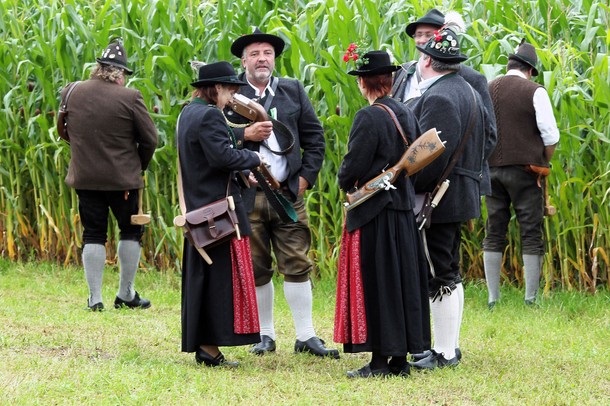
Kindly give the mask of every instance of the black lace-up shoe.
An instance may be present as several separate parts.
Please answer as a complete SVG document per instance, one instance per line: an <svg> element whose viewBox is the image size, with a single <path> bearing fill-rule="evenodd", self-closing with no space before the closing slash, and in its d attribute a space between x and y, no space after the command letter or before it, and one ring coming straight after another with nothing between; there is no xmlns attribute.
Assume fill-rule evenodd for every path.
<svg viewBox="0 0 610 406"><path fill-rule="evenodd" d="M140 297L136 291L134 299L128 302L121 299L117 296L114 302L114 308L118 309L125 306L132 309L137 308L146 309L151 307L151 302L147 299Z"/></svg>
<svg viewBox="0 0 610 406"><path fill-rule="evenodd" d="M431 354L427 357L416 362L411 362L411 367L418 369L433 370L433 369L454 366L458 365L460 361L458 360L457 356L452 358L448 360L444 357L443 353L438 353L431 349Z"/></svg>
<svg viewBox="0 0 610 406"><path fill-rule="evenodd" d="M340 357L338 350L334 349L327 349L325 346L325 342L319 338L315 336L305 341L296 340L294 348L295 352L307 352L314 355L322 357L330 357L335 359L339 359Z"/></svg>
<svg viewBox="0 0 610 406"><path fill-rule="evenodd" d="M423 352L415 354L411 354L411 360L412 362L416 362L428 357L431 355L431 350L427 350ZM462 354L460 348L456 348L455 350L455 354L458 361L462 359Z"/></svg>
<svg viewBox="0 0 610 406"><path fill-rule="evenodd" d="M251 347L249 351L257 355L263 355L270 352L275 352L276 348L276 342L270 337L266 335L261 335L261 342L255 344Z"/></svg>

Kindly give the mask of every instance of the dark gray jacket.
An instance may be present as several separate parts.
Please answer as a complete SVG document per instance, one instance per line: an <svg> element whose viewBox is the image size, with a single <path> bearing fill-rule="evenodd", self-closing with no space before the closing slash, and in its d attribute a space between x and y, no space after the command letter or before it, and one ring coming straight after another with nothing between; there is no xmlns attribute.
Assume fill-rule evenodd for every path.
<svg viewBox="0 0 610 406"><path fill-rule="evenodd" d="M433 214L432 219L433 223L463 222L480 216L480 192L481 170L486 142L493 128L490 117L482 102L479 94L460 76L454 73L446 75L434 84L419 98L409 105L413 110L423 132L434 127L440 132L440 138L446 141L446 152L417 174L414 185L417 193L432 191L468 128L474 107L476 114L475 124L459 160L449 175L450 187ZM477 101L476 109L474 105L473 94Z"/></svg>
<svg viewBox="0 0 610 406"><path fill-rule="evenodd" d="M299 183L299 177L305 178L308 182L310 188L314 185L323 162L325 150L324 130L302 85L297 79L279 78L279 82L269 109L277 107L277 120L286 125L295 137L295 143L293 148L286 156L288 163L289 175L286 181L293 200L297 198ZM244 130L237 127L234 131L239 145L254 151L258 151L260 147L260 142L244 142ZM248 212L253 209L256 190L248 187L241 192ZM250 98L255 98L255 90L249 85L243 85L238 92ZM284 149L290 144L290 140L278 137L279 146ZM240 80L246 81L245 73L239 75ZM234 115L231 121L235 121Z"/></svg>
<svg viewBox="0 0 610 406"><path fill-rule="evenodd" d="M482 174L481 193L485 195L491 193L491 187L489 173L489 167L487 159L494 149L497 142L497 138L496 123L492 101L489 92L487 79L483 74L466 65L462 65L458 75L462 76L479 94L489 116L490 122L490 131L486 137L484 154L485 160L483 161ZM405 89L407 83L415 72L417 61L412 61L403 64L401 69L395 74L394 83L396 88L393 94L393 98L399 101L405 102L402 98L404 97Z"/></svg>

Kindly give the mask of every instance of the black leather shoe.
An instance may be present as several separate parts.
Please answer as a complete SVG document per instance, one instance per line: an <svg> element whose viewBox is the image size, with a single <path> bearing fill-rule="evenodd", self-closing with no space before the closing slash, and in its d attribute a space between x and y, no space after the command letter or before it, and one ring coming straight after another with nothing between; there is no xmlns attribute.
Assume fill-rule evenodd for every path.
<svg viewBox="0 0 610 406"><path fill-rule="evenodd" d="M259 343L255 344L251 347L249 351L257 355L263 355L270 352L275 352L276 348L276 342L270 337L266 335L262 335Z"/></svg>
<svg viewBox="0 0 610 406"><path fill-rule="evenodd" d="M428 357L431 353L431 350L427 350L423 352L416 354L411 354L411 358L412 362L416 362L423 359ZM456 358L460 361L462 357L462 354L460 349L459 348L455 348L455 352Z"/></svg>
<svg viewBox="0 0 610 406"><path fill-rule="evenodd" d="M98 302L90 306L88 304L88 309L93 312L99 311L100 312L104 310L104 306L102 302Z"/></svg>
<svg viewBox="0 0 610 406"><path fill-rule="evenodd" d="M388 363L389 370L392 375L403 377L406 377L410 375L410 364L406 361L406 357L392 357Z"/></svg>
<svg viewBox="0 0 610 406"><path fill-rule="evenodd" d="M213 357L202 349L200 348L196 351L195 356L196 362L199 364L203 364L209 367L220 367L218 366L227 367L236 367L240 364L237 362L227 361L224 356L221 352L215 357Z"/></svg>
<svg viewBox="0 0 610 406"><path fill-rule="evenodd" d="M412 362L416 362L421 360L430 356L431 352L431 350L427 350L421 353L411 354L411 360Z"/></svg>
<svg viewBox="0 0 610 406"><path fill-rule="evenodd" d="M449 360L445 359L442 353L438 353L431 349L431 354L426 358L423 359L416 362L410 362L411 366L417 369L434 370L432 369L454 366L458 365L460 361L458 360L457 356Z"/></svg>
<svg viewBox="0 0 610 406"><path fill-rule="evenodd" d="M324 346L325 342L319 338L315 336L305 341L296 340L294 348L295 352L308 352L311 354L322 357L331 357L335 359L340 359L339 351L335 349L328 349Z"/></svg>
<svg viewBox="0 0 610 406"><path fill-rule="evenodd" d="M128 302L121 299L117 296L114 302L114 308L118 309L124 306L131 308L137 308L146 309L151 307L151 302L144 298L140 298L140 297L137 291L133 300Z"/></svg>
<svg viewBox="0 0 610 406"><path fill-rule="evenodd" d="M346 374L348 378L359 378L380 377L385 377L390 374L390 370L388 367L380 369L371 369L370 364L366 364L365 366L357 370L349 371L348 370Z"/></svg>

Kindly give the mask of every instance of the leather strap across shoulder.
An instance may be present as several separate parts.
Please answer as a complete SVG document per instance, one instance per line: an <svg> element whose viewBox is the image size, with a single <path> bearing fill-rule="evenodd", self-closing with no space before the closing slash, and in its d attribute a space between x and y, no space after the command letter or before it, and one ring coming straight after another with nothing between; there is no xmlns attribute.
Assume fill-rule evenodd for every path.
<svg viewBox="0 0 610 406"><path fill-rule="evenodd" d="M393 110L387 106L383 104L379 103L373 103L373 107L374 106L378 107L384 110L389 114L404 142L405 146L408 146L409 144L408 140L401 125L400 124Z"/></svg>

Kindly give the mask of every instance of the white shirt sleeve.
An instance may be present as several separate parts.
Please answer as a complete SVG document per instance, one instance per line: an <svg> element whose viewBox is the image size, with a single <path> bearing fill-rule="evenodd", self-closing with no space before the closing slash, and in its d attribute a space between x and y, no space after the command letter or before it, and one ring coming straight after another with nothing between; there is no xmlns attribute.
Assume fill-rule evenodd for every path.
<svg viewBox="0 0 610 406"><path fill-rule="evenodd" d="M557 144L559 140L559 132L553 112L553 110L549 96L545 88L540 87L535 92L533 98L533 103L536 114L537 125L540 132L543 143L546 146Z"/></svg>

